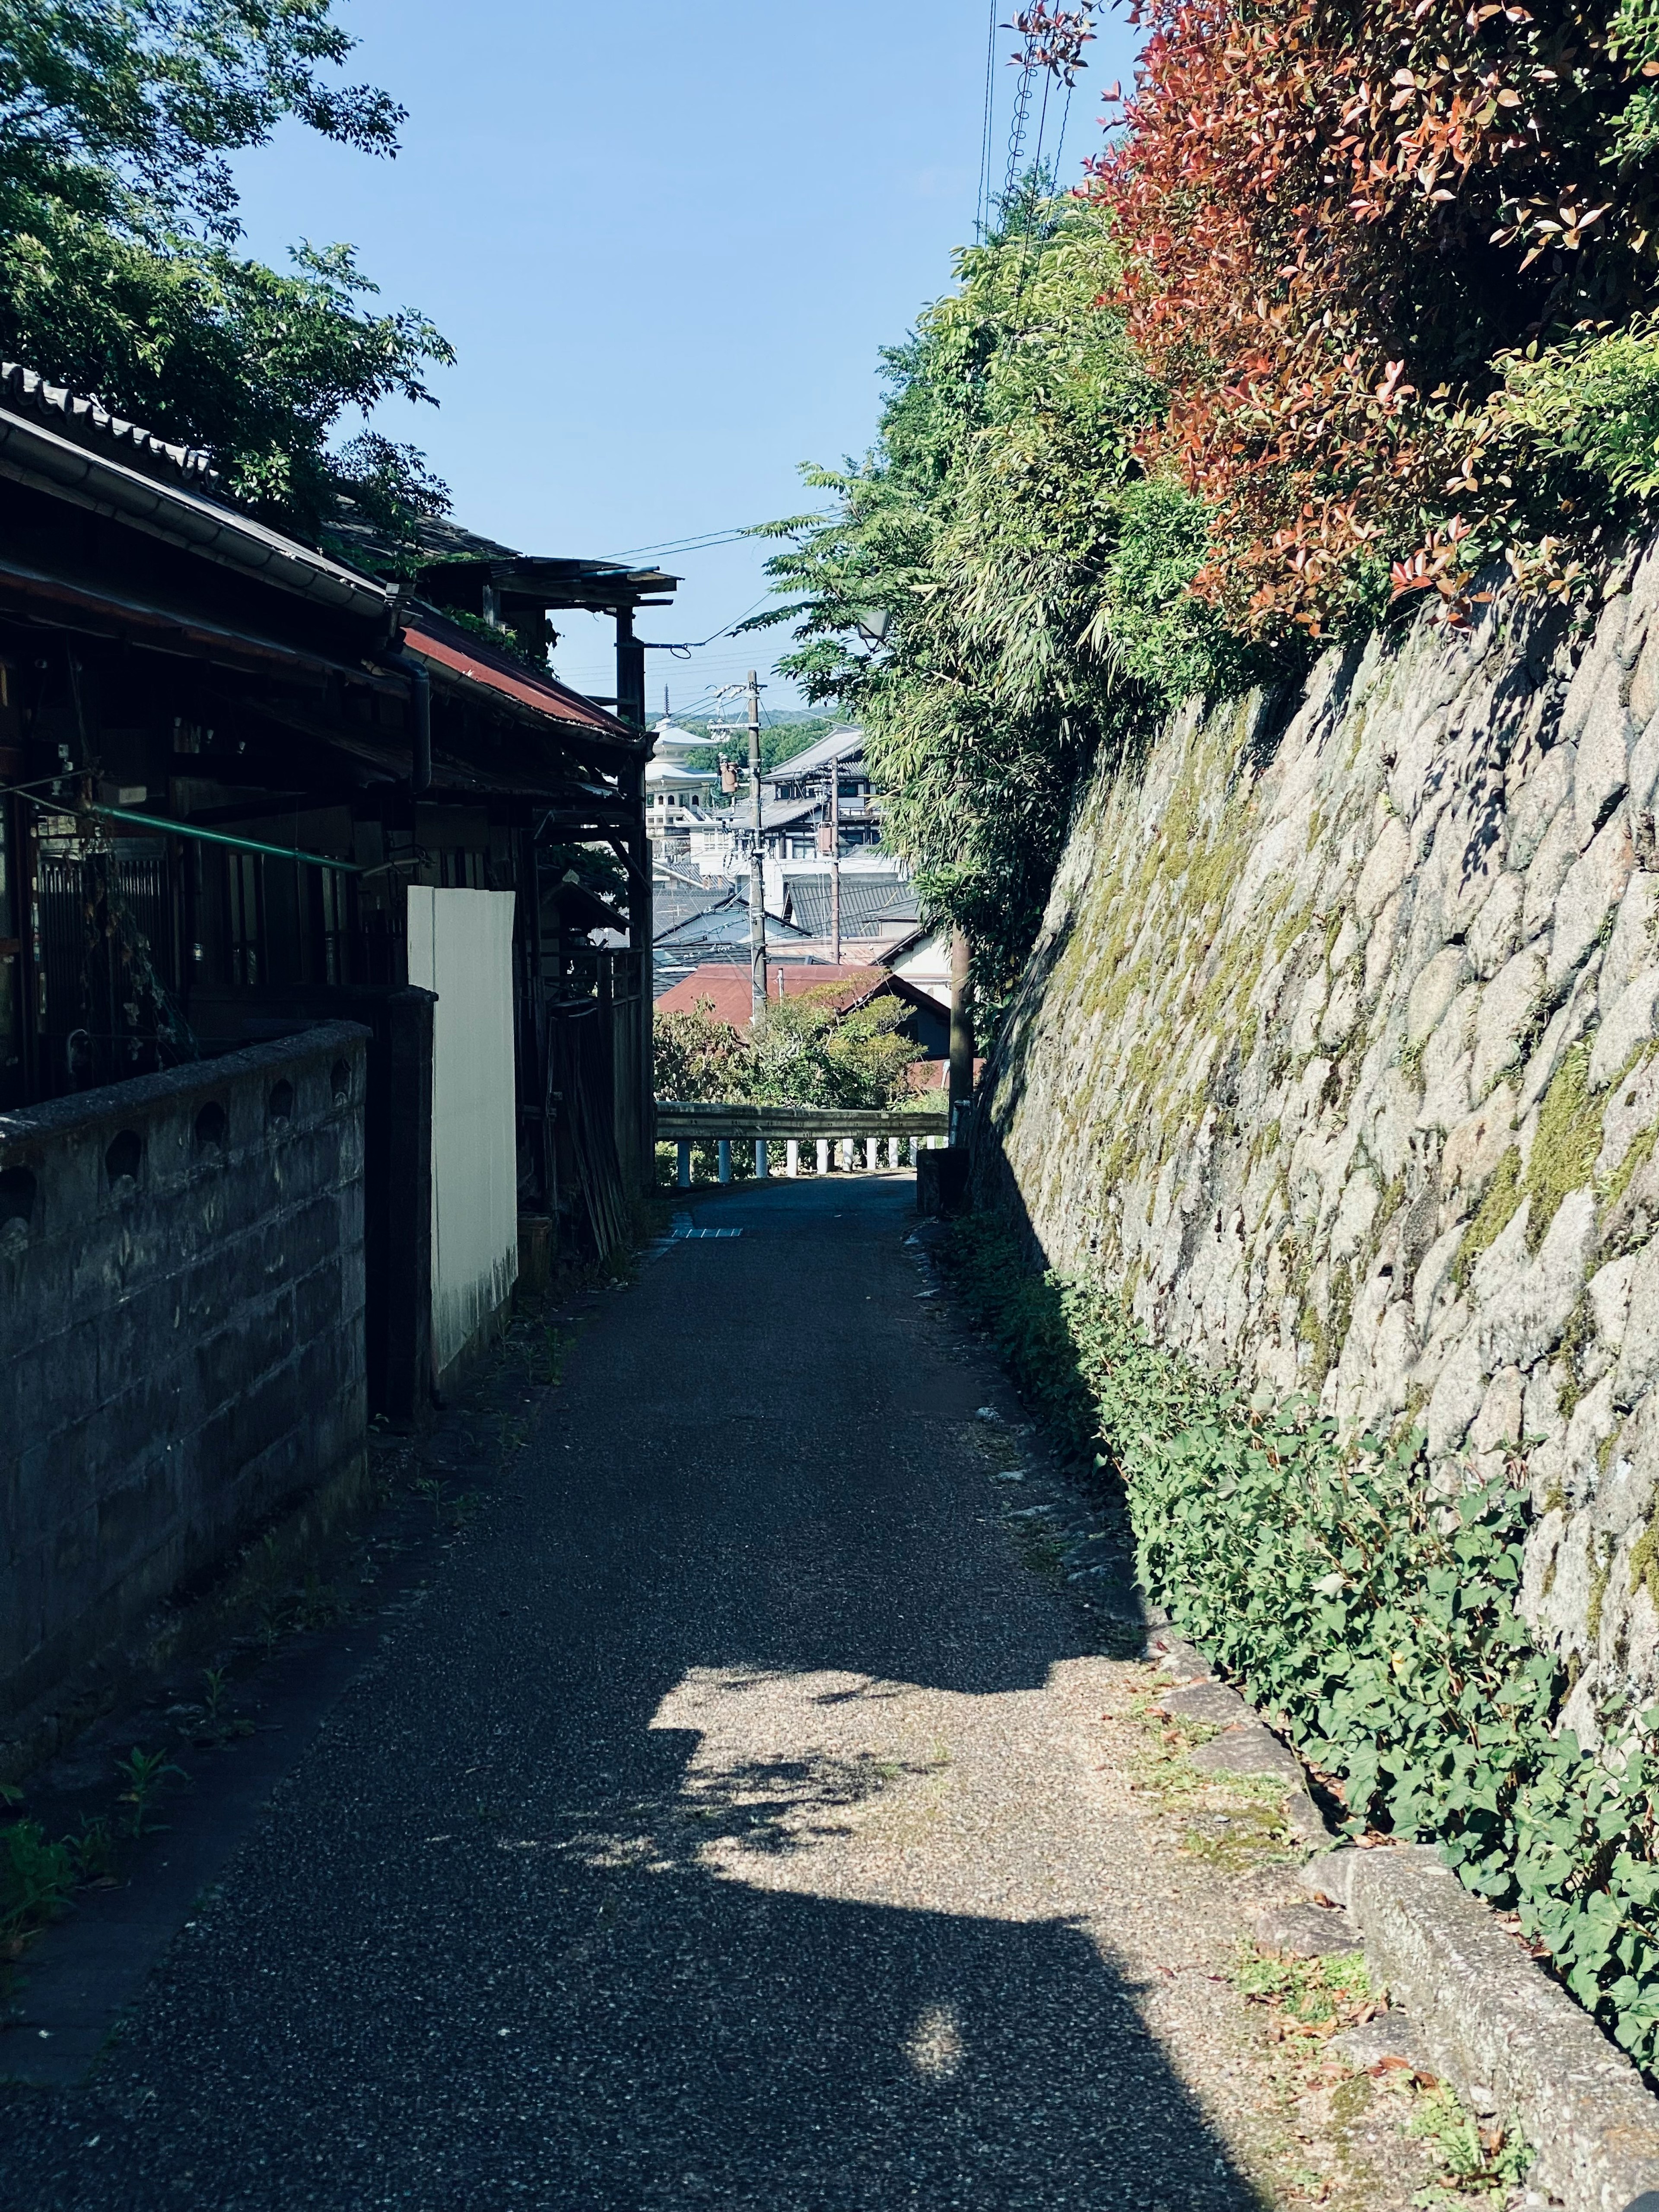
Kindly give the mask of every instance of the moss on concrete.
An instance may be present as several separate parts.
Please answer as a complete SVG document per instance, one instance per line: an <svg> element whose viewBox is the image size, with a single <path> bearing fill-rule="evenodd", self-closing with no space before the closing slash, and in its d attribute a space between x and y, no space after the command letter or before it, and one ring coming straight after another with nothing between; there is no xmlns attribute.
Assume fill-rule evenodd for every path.
<svg viewBox="0 0 1659 2212"><path fill-rule="evenodd" d="M1538 1250L1563 1201L1571 1192L1593 1186L1595 1163L1601 1146L1605 1098L1590 1091L1589 1079L1589 1046L1582 1043L1568 1052L1546 1094L1522 1183L1531 1202L1525 1237L1529 1250Z"/></svg>
<svg viewBox="0 0 1659 2212"><path fill-rule="evenodd" d="M1652 1603L1659 1610L1659 1512L1656 1512L1649 1519L1631 1553L1629 1589L1632 1595L1644 1587Z"/></svg>
<svg viewBox="0 0 1659 2212"><path fill-rule="evenodd" d="M1520 1152L1512 1146L1504 1155L1489 1182L1479 1208L1471 1220L1452 1262L1451 1277L1459 1290L1466 1288L1478 1259L1495 1243L1518 1210L1522 1196Z"/></svg>

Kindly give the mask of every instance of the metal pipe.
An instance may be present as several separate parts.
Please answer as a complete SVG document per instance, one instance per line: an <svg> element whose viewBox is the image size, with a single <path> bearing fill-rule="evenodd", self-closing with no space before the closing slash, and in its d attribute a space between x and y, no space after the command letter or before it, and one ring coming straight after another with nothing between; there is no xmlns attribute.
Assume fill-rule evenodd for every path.
<svg viewBox="0 0 1659 2212"><path fill-rule="evenodd" d="M386 662L408 675L410 686L410 702L414 726L412 732L410 792L416 796L428 789L432 778L431 729L430 710L431 684L429 672L425 663L404 647L383 656Z"/></svg>
<svg viewBox="0 0 1659 2212"><path fill-rule="evenodd" d="M44 812L71 816L84 812L132 824L149 831L198 840L243 851L252 852L313 866L346 874L361 874L365 872L356 863L216 830L185 821L152 816L96 802L73 808L25 793L21 794Z"/></svg>
<svg viewBox="0 0 1659 2212"><path fill-rule="evenodd" d="M840 762L838 757L831 760L830 769L830 894L832 962L838 966L842 959L842 896L840 851L840 819L839 805Z"/></svg>

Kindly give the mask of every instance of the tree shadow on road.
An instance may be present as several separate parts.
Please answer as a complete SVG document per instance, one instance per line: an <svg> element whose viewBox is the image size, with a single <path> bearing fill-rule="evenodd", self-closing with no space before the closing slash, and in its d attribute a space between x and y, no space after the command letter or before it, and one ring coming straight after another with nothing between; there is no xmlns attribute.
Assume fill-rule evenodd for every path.
<svg viewBox="0 0 1659 2212"><path fill-rule="evenodd" d="M927 1747L871 1752L836 1730L854 1699L1036 1692L1082 1650L1066 1608L1018 1565L963 1454L977 1389L919 1305L910 1258L839 1233L769 1261L761 1237L673 1254L575 1348L562 1407L528 1454L516 1499L470 1536L381 1671L346 1698L87 2091L8 2102L0 2195L20 2212L237 2207L570 2208L570 2212L1239 2212L1261 2202L1141 2018L1141 1996L1085 1931L1074 1910L998 1902L993 1873L973 1910L941 1905L896 1830L886 1845L887 1902L813 1887L848 1831L931 1789ZM662 1358L711 1310L776 1367L799 1342L799 1316L837 1316L835 1352L801 1388L734 1404L729 1374L691 1392ZM678 1724L688 1680L805 1682L823 1727L817 1743L756 1742L710 1764L705 1729ZM867 1200L878 1224L902 1231L894 1204Z"/></svg>

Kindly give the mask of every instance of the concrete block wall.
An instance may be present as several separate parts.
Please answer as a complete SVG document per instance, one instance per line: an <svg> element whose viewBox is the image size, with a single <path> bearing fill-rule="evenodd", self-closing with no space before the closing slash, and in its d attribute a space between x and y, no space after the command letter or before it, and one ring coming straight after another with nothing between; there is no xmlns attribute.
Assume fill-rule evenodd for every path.
<svg viewBox="0 0 1659 2212"><path fill-rule="evenodd" d="M366 1030L337 1022L211 1060L0 1116L0 1721L52 1691L131 1633L161 1602L204 1580L268 1515L362 1465L367 1421L364 1314L363 1138Z"/></svg>

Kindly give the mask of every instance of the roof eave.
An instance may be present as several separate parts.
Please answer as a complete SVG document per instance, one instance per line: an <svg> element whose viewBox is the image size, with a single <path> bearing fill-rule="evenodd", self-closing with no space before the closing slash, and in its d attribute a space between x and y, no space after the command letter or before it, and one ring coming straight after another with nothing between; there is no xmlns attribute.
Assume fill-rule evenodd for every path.
<svg viewBox="0 0 1659 2212"><path fill-rule="evenodd" d="M39 491L69 501L305 599L389 631L397 600L393 589L343 567L294 539L182 486L169 486L6 409L0 407L0 475Z"/></svg>

